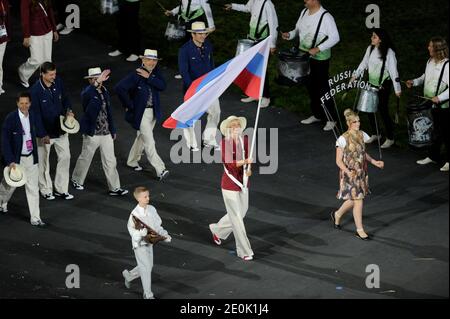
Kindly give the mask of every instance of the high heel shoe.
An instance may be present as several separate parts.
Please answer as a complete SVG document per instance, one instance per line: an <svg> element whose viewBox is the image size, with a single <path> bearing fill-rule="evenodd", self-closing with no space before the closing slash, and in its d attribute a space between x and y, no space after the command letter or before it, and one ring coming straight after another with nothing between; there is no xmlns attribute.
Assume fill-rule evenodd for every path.
<svg viewBox="0 0 450 319"><path fill-rule="evenodd" d="M364 241L368 241L372 239L370 237L368 234L367 237L361 237L357 231L355 234L356 237Z"/></svg>
<svg viewBox="0 0 450 319"><path fill-rule="evenodd" d="M333 211L332 211L330 215L333 222L333 225L335 229L341 230L341 225L335 223L335 213L337 212Z"/></svg>

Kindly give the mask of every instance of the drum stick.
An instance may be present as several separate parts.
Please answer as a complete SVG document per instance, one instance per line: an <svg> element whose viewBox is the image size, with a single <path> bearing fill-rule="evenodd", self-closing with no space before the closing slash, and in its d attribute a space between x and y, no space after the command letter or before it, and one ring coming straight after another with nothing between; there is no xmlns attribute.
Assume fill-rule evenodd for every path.
<svg viewBox="0 0 450 319"><path fill-rule="evenodd" d="M165 12L168 11L159 1L156 1L156 2L161 9Z"/></svg>
<svg viewBox="0 0 450 319"><path fill-rule="evenodd" d="M419 98L427 100L432 101L432 98L430 98L418 95L413 95Z"/></svg>

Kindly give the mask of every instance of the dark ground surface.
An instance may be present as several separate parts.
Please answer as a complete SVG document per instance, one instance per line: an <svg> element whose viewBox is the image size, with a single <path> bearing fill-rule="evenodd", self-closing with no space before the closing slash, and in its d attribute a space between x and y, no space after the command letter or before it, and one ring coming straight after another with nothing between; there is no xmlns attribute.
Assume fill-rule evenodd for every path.
<svg viewBox="0 0 450 319"><path fill-rule="evenodd" d="M373 242L363 242L353 237L354 225L350 213L346 216L342 232L332 229L329 213L340 204L335 197L338 185L333 133L323 133L320 126L300 126L298 117L284 110L269 108L262 111L260 127L279 128L279 167L276 175L261 175L255 170L250 193L250 209L245 222L255 256L254 262L244 262L236 257L232 237L220 247L212 245L208 224L217 221L225 212L220 190L221 164L172 164L168 155L174 142L169 139L170 131L157 126L155 133L158 150L171 172L169 179L162 183L157 181L145 159L145 172L135 172L126 168L126 160L135 132L125 123L119 101L114 96L113 105L119 137L115 145L121 184L130 190L139 185L150 186L154 204L163 220L163 225L173 236L172 244L160 244L155 249L155 265L153 271L153 291L161 298L449 298L448 174L439 172L437 165L418 167L414 162L423 155L411 150L393 148L384 152L385 171L370 169L372 196L365 202L364 221L367 231L375 236ZM101 167L100 157L96 154L87 179L85 192L70 190L76 197L72 202L41 200L41 216L51 226L44 230L31 227L23 188L17 190L10 202L8 215L0 215L0 298L140 298L142 289L139 281L134 282L129 291L123 285L121 271L134 266L135 262L126 225L127 218L135 203L131 195L121 198L111 198L106 193L106 182ZM72 98L75 114L81 115L79 92L85 83L82 79L88 67L99 66L113 70L109 88L136 65L106 55L110 48L76 32L54 45L54 58ZM26 58L28 53L17 41L8 46L5 61L5 87L7 94L0 97L0 119L15 108L14 97L19 90L16 69ZM257 105L242 105L237 94L227 93L222 98L222 119L231 114L244 115L253 124ZM169 87L162 95L165 118L181 103L181 82L173 79L173 70L163 69ZM67 264L77 264L81 271L81 288L69 290L65 285ZM381 289L367 289L365 266L374 263L380 267ZM73 167L81 149L81 135L70 136ZM377 149L370 145L369 152L375 157Z"/></svg>

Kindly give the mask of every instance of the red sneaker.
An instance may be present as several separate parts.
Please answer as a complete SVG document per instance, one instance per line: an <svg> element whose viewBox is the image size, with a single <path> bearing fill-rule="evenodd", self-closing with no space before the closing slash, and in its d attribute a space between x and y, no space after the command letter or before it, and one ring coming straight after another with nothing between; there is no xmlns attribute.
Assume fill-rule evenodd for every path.
<svg viewBox="0 0 450 319"><path fill-rule="evenodd" d="M213 235L213 240L216 245L221 245L221 239L214 234Z"/></svg>

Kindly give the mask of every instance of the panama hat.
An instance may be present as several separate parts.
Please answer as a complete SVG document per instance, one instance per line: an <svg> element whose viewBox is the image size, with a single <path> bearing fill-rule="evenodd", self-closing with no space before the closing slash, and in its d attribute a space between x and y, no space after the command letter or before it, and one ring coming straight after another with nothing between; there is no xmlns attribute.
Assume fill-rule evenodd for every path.
<svg viewBox="0 0 450 319"><path fill-rule="evenodd" d="M244 117L239 117L232 115L234 116L230 116L226 119L220 124L220 130L222 134L222 135L226 136L227 130L228 127L231 122L237 120L240 122L241 129L243 130L246 128L247 122L246 118Z"/></svg>
<svg viewBox="0 0 450 319"><path fill-rule="evenodd" d="M80 125L78 121L72 116L66 116L66 117L61 115L60 118L60 125L62 130L70 134L74 134L78 132L80 128Z"/></svg>
<svg viewBox="0 0 450 319"><path fill-rule="evenodd" d="M19 187L24 186L27 180L24 170L21 165L17 164L15 164L15 168L14 169L10 169L9 165L4 168L4 176L6 183L10 186L15 187Z"/></svg>
<svg viewBox="0 0 450 319"><path fill-rule="evenodd" d="M89 68L88 71L88 75L83 78L85 79L96 78L100 76L102 72L101 68L100 67L96 67L94 68Z"/></svg>
<svg viewBox="0 0 450 319"><path fill-rule="evenodd" d="M160 60L162 60L158 58L158 50L146 49L143 55L138 56L142 59L147 59Z"/></svg>
<svg viewBox="0 0 450 319"><path fill-rule="evenodd" d="M206 28L206 26L204 22L199 21L197 22L192 23L191 30L187 30L188 32L195 33L209 33L213 31L214 30L210 28Z"/></svg>

